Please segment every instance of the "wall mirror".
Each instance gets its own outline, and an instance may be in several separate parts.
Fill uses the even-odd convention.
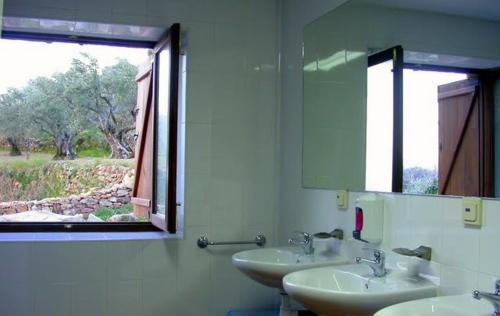
[[[495,40],[500,32],[499,22],[380,6],[366,0],[352,0],[330,12],[307,26],[304,31],[304,102],[303,187],[310,188],[343,189],[369,191],[500,197],[500,160],[500,134],[500,104],[500,42]]]

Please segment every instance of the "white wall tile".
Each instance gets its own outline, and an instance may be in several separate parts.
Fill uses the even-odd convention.
[[[452,266],[442,265],[441,268],[440,283],[441,281],[439,292],[440,295],[452,295],[470,293],[472,289],[477,288],[478,273],[474,271],[470,270],[462,269]]]
[[[479,256],[480,250],[480,229],[473,227],[465,227],[462,220],[461,203],[461,199],[443,199],[444,205],[443,212],[444,218],[442,235],[443,241],[441,257],[442,264],[450,265],[471,270],[478,270],[480,260]]]
[[[433,247],[433,262],[422,264],[421,271],[441,278],[441,294],[469,293],[476,286],[484,287],[490,285],[490,290],[496,276],[500,276],[500,257],[496,244],[500,237],[500,202],[484,201],[484,224],[481,229],[466,227],[462,225],[461,199],[453,198],[423,197],[394,194],[384,194],[385,206],[384,241],[382,247],[389,251],[395,247],[413,248],[422,245]],[[281,100],[279,118],[279,159],[280,163],[279,184],[279,243],[284,244],[291,231],[295,229],[318,231],[334,226],[341,226],[349,235],[353,226],[354,216],[353,203],[346,212],[337,210],[333,197],[334,191],[307,189],[302,187],[303,85],[302,58],[303,28],[309,23],[344,2],[342,1],[318,1],[314,3],[297,0],[281,1],[282,25],[281,44]],[[317,56],[327,56],[346,47],[351,50],[365,51],[367,47],[382,47],[384,39],[378,37],[368,38],[370,28],[359,20],[358,27],[346,28],[344,36],[347,40],[340,39],[336,42],[345,43],[334,51],[322,50],[324,45],[318,44]],[[424,36],[410,36],[406,34],[400,38],[418,41],[418,45],[444,49],[445,43],[423,43]],[[360,77],[359,73],[344,72],[340,78],[344,81],[355,80]],[[328,29],[326,34],[317,38],[331,38],[335,30]],[[350,203],[355,199],[356,193],[349,192]],[[459,51],[466,51],[467,48],[450,45]],[[359,32],[360,28],[368,32]],[[414,35],[421,35],[418,30]]]
[[[500,240],[500,212],[499,208],[500,204],[498,201],[483,201],[483,227],[479,232],[480,238],[479,261],[479,271],[494,275],[500,275],[500,254],[498,250],[498,240]]]
[[[160,315],[175,316],[182,316],[182,314],[178,314],[177,308],[179,299],[176,289],[176,281],[172,282],[170,278],[159,278],[155,279],[151,279],[143,280],[142,287],[142,298],[143,312],[139,315],[144,316],[156,316]]]
[[[142,279],[142,241],[118,241],[106,243],[107,259],[106,265],[107,273],[107,277],[110,281],[131,280]]]
[[[108,311],[108,315],[118,315],[129,316],[140,315],[141,311],[142,286],[140,280],[131,280],[127,281],[110,281],[108,284],[107,301]]]
[[[72,299],[72,316],[86,316],[90,315],[97,316],[103,316],[107,315],[107,298],[106,300],[107,286],[105,281],[96,281],[95,282],[77,283],[73,284],[71,293]]]
[[[36,286],[34,316],[62,316],[71,315],[72,311],[72,298],[71,293],[72,283],[49,283]]]
[[[32,316],[34,315],[35,307],[35,298],[36,290],[32,282],[24,281],[2,281],[0,284],[0,315]],[[19,270],[23,272],[27,270]]]
[[[89,0],[8,0],[5,11],[8,15],[116,23],[167,26],[174,22],[181,22],[182,45],[186,55],[187,68],[186,167],[185,236],[184,240],[62,243],[35,243],[16,249],[0,244],[0,256],[11,256],[13,263],[0,262],[0,273],[21,287],[6,295],[0,296],[0,310],[5,311],[3,298],[26,302],[9,315],[32,315],[35,297],[39,311],[37,315],[57,315],[62,310],[65,316],[103,314],[103,304],[106,316],[123,315],[214,316],[225,315],[230,308],[267,308],[275,304],[268,289],[254,293],[253,282],[232,268],[230,254],[246,248],[232,247],[222,254],[196,248],[196,239],[203,234],[222,239],[238,237],[259,231],[266,233],[270,246],[274,240],[276,143],[278,47],[277,24],[277,0],[210,0],[206,1],[192,0],[101,1]],[[24,295],[20,291],[23,285],[49,291]],[[54,306],[51,301],[57,295],[68,297],[67,305]],[[51,289],[53,281],[69,286],[69,291],[62,293],[61,286]],[[225,295],[213,300],[212,296],[221,287]],[[15,265],[16,271],[9,275],[4,272]],[[90,299],[96,299],[96,305],[87,305]],[[224,270],[229,270],[232,278],[224,276]],[[96,293],[89,291],[94,286]]]

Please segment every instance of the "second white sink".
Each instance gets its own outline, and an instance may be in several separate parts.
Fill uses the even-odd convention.
[[[433,315],[438,316],[468,316],[472,315],[479,316],[491,316],[493,312],[493,309],[491,304],[485,301],[480,301],[473,299],[471,294],[466,294],[464,295],[446,296],[417,300],[403,303],[388,307],[376,313],[374,316],[398,316],[402,315],[423,316]]]
[[[348,261],[345,258],[333,253],[323,252],[319,252],[312,255],[305,255],[302,249],[297,247],[284,247],[280,248],[267,248],[251,250],[240,252],[233,255],[232,260],[235,267],[254,280],[262,284],[272,287],[282,289],[282,279],[286,274],[297,271],[307,269],[329,265],[344,264]]]
[[[436,285],[427,279],[419,277],[410,277],[400,272],[389,271],[385,277],[373,277],[373,271],[367,266],[362,264],[358,265],[353,264],[343,266],[318,268],[296,272],[285,276],[283,283],[285,291],[291,296],[318,314],[335,316],[344,315],[371,315],[384,307],[406,301],[436,296]]]

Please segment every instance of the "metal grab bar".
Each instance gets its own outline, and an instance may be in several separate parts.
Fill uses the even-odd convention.
[[[265,245],[266,241],[266,237],[263,235],[257,235],[254,240],[250,241],[233,241],[217,242],[209,241],[207,237],[205,236],[200,236],[197,241],[197,244],[199,248],[206,248],[207,246],[226,245],[237,245],[252,244],[256,244],[256,245],[261,247]]]

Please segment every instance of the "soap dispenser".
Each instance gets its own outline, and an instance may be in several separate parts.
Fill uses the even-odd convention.
[[[381,243],[383,238],[384,212],[384,206],[382,198],[375,194],[367,194],[361,196],[356,200],[355,207],[355,228],[353,232],[353,238],[368,243]]]

